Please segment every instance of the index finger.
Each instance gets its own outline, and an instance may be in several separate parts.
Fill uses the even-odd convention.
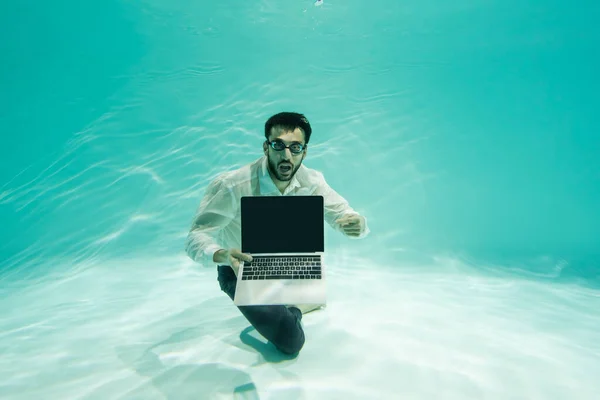
[[[354,225],[360,222],[357,216],[353,215],[348,215],[339,219],[338,222],[343,225]]]
[[[341,224],[347,223],[349,221],[349,217],[348,216],[344,216],[339,218],[336,220],[336,223]]]
[[[240,260],[247,261],[249,262],[252,261],[252,256],[248,255],[250,254],[243,253],[239,250],[238,249],[234,249],[231,251],[231,255],[236,258]]]
[[[250,262],[252,261],[252,256],[248,254],[244,253],[241,253],[240,256],[241,259],[245,261]]]

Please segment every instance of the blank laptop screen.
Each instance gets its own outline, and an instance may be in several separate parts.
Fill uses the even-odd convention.
[[[255,196],[255,197],[241,197],[241,217],[242,253],[301,253],[324,252],[324,201],[322,196]]]

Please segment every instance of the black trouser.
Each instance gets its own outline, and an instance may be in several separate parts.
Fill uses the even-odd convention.
[[[303,346],[305,341],[305,336],[300,322],[302,318],[302,314],[300,310],[294,307],[288,308],[283,305],[270,305],[266,306],[238,306],[238,308],[254,328],[265,338],[269,341],[280,351],[286,354],[295,354],[299,352]],[[233,270],[230,266],[222,265],[218,265],[218,280],[222,291],[224,292],[233,300],[235,295],[237,279]]]

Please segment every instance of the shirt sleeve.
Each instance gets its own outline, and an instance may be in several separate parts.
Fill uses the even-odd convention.
[[[335,230],[339,232],[344,233],[343,229],[335,221],[343,216],[350,215],[361,215],[353,209],[345,199],[327,184],[322,174],[318,174],[318,182],[317,189],[315,192],[316,195],[322,195],[324,198],[324,217],[326,222]],[[352,239],[360,239],[366,237],[370,232],[366,217],[362,216],[364,219],[364,228],[360,235],[356,237],[345,235]]]
[[[209,184],[206,190],[196,214],[185,243],[185,249],[188,256],[195,261],[207,265],[214,265],[213,259],[214,253],[223,248],[217,241],[217,234],[234,218],[236,209],[236,203],[234,194],[231,188],[220,177]]]

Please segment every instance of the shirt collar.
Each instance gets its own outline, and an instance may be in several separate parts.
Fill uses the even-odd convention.
[[[259,177],[260,191],[262,195],[280,194],[271,177],[269,173],[268,174],[267,156],[263,156],[260,165]],[[300,167],[290,182],[290,183],[284,192],[284,195],[301,186],[297,178],[298,174],[303,167]]]

